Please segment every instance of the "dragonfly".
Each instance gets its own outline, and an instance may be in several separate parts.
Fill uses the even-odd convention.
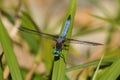
[[[65,42],[69,41],[71,43],[85,44],[87,44],[95,46],[99,45],[103,45],[104,44],[94,42],[84,41],[74,39],[70,38],[66,38],[67,33],[69,29],[71,21],[71,15],[69,15],[65,23],[64,27],[60,36],[50,34],[41,32],[39,31],[32,30],[24,27],[22,27],[18,28],[22,31],[33,33],[38,34],[40,36],[47,37],[54,40],[56,42],[55,46],[52,51],[52,52],[54,56],[59,57],[62,55],[64,54],[62,54],[63,46],[65,46]]]

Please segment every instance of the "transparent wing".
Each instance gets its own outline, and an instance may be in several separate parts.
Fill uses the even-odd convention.
[[[81,41],[79,40],[66,38],[65,41],[69,41],[70,43],[83,44],[95,46],[102,45],[104,44],[93,42],[85,41]]]
[[[33,33],[46,38],[52,39],[56,41],[59,36],[50,34],[44,33],[37,31],[29,29],[24,27],[20,27],[19,30],[22,31],[30,33]],[[83,41],[79,40],[66,38],[65,41],[69,41],[70,43],[83,44],[91,45],[95,46],[99,45],[103,45],[104,44],[93,42],[87,41]]]
[[[43,37],[48,38],[55,40],[60,36],[49,34],[45,33],[33,30],[23,27],[20,27],[19,30],[22,31],[30,33],[36,34]]]

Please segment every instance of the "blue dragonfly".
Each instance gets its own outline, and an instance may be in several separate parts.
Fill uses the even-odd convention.
[[[67,46],[64,44],[67,40],[68,41],[72,43],[85,44],[94,45],[92,46],[103,45],[100,43],[86,41],[82,41],[74,39],[68,38],[66,38],[66,35],[70,26],[71,18],[71,16],[69,15],[66,21],[62,32],[60,36],[58,36],[54,35],[41,32],[29,29],[24,27],[22,27],[18,28],[22,31],[33,33],[38,34],[41,36],[46,37],[52,39],[56,42],[56,44],[53,50],[52,51],[53,55],[57,57],[59,57],[64,54],[62,54],[63,47]]]

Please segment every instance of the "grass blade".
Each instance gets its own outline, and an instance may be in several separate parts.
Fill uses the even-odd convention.
[[[3,80],[3,71],[1,65],[0,68],[0,80]]]
[[[114,20],[114,19],[106,17],[102,17],[94,14],[89,14],[92,16],[96,18],[107,22],[111,24],[116,25],[119,23]]]
[[[13,80],[23,80],[22,77],[18,64],[16,57],[13,50],[13,46],[11,42],[10,38],[2,22],[0,18],[0,40],[4,53],[7,63],[9,67],[10,72]]]
[[[93,61],[83,64],[71,67],[71,68],[66,69],[67,73],[68,72],[79,69],[85,68],[91,66],[97,66],[100,60],[96,60],[94,61]],[[116,59],[117,61],[120,57],[116,58],[103,59],[102,64],[109,64],[115,61]]]
[[[92,80],[95,80],[97,74],[99,69],[104,56],[105,55],[103,55],[100,60],[96,70],[94,75],[93,76]]]
[[[6,17],[13,25],[14,23],[14,18],[8,13],[4,10],[2,9],[0,9],[2,15]]]
[[[120,59],[118,60],[117,60],[108,68],[106,72],[104,72],[104,73],[100,78],[99,80],[116,80],[117,78],[120,74]]]
[[[26,40],[30,48],[31,52],[36,53],[38,52],[39,46],[39,38],[34,35],[31,34],[30,36],[30,33],[27,33],[22,31],[20,32],[22,37]],[[32,19],[29,14],[25,13],[27,12],[22,12],[22,16],[20,17],[22,22],[22,26],[26,27],[26,28],[38,31],[37,25],[36,24]]]
[[[64,62],[63,58],[61,58],[58,60],[57,61],[54,61],[54,65],[53,65],[52,80],[65,80],[65,73],[66,73],[66,63]],[[65,19],[64,19],[63,27],[62,28],[63,29],[65,22],[68,16],[71,15],[71,23],[70,23],[70,27],[66,36],[67,38],[70,38],[71,37],[72,27],[73,27],[73,22],[74,22],[75,9],[76,10],[76,0],[70,0],[70,5],[69,5],[69,8]],[[66,61],[67,59],[68,50],[67,51],[65,50],[62,51],[62,54],[64,55]],[[65,43],[69,45],[69,43]],[[62,31],[62,30],[61,30]],[[62,32],[61,33],[62,33]]]

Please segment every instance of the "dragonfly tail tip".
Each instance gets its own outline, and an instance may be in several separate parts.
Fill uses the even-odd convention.
[[[69,21],[71,19],[71,15],[69,15],[68,18]]]

